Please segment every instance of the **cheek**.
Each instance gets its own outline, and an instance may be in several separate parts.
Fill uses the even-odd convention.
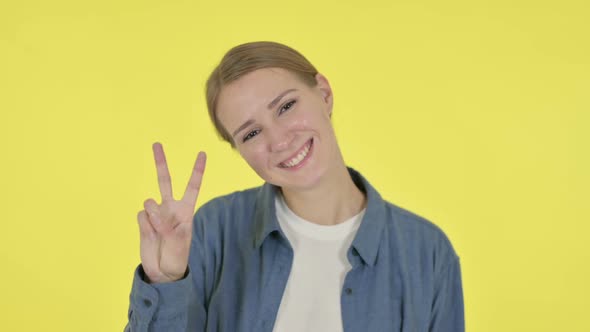
[[[316,120],[314,120],[313,114],[309,111],[303,111],[296,114],[292,117],[288,119],[287,126],[288,130],[303,130],[311,128]]]
[[[266,164],[266,158],[265,153],[261,150],[262,148],[258,146],[251,148],[246,151],[241,151],[240,153],[242,157],[251,168],[258,172],[263,169]]]
[[[295,130],[321,132],[325,132],[331,124],[329,118],[322,116],[321,109],[314,109],[299,117],[290,125],[290,129]]]

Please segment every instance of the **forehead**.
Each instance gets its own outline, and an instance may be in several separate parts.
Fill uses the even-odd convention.
[[[300,90],[306,88],[306,85],[294,74],[282,68],[262,68],[254,71],[245,75],[237,80],[226,85],[222,88],[217,101],[217,107],[218,117],[227,130],[231,130],[233,125],[237,122],[243,119],[252,117],[254,111],[266,109],[268,104],[281,93],[288,89],[296,89]]]
[[[235,81],[228,84],[222,88],[218,98],[218,105],[230,103],[234,101],[252,97],[255,98],[274,98],[275,93],[280,93],[282,88],[289,86],[290,87],[302,84],[295,74],[281,68],[265,68],[256,70],[245,75]]]

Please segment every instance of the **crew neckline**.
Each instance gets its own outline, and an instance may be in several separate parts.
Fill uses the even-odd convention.
[[[341,240],[351,233],[357,230],[367,207],[364,208],[357,214],[340,223],[333,225],[321,225],[302,218],[295,214],[288,206],[282,194],[277,193],[275,200],[275,205],[278,219],[280,224],[301,235],[318,240],[327,241]]]

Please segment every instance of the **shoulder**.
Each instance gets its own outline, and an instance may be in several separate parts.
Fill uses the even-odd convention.
[[[262,187],[255,187],[216,197],[205,203],[197,210],[196,215],[203,218],[218,217],[238,212],[242,212],[245,210],[253,210],[255,205],[258,194]]]
[[[415,213],[400,207],[388,201],[384,201],[387,217],[387,221],[386,226],[390,235],[398,245],[398,248],[417,259],[419,257],[428,259],[446,265],[457,261],[459,258],[448,236],[440,227],[430,220]]]
[[[406,209],[400,207],[388,201],[384,201],[388,212],[388,221],[396,226],[397,230],[402,232],[402,234],[411,238],[424,238],[424,240],[439,241],[443,242],[450,247],[451,243],[448,237],[440,227],[430,220]]]
[[[368,224],[375,227],[375,231],[371,231],[369,235],[377,237],[385,234],[387,241],[387,248],[396,254],[400,260],[406,258],[414,262],[433,259],[444,264],[459,259],[449,239],[442,229],[429,220],[415,213],[400,207],[384,199],[378,191],[356,170],[348,168],[352,178],[359,187],[363,187],[368,199],[367,213],[365,217],[372,219]],[[383,229],[384,234],[380,234]]]
[[[200,207],[195,214],[193,220],[193,229],[196,236],[200,238],[207,238],[213,242],[217,242],[225,240],[235,240],[237,237],[243,239],[245,234],[251,233],[255,227],[255,220],[254,216],[257,198],[261,187],[256,187],[249,189],[238,191],[211,199]]]

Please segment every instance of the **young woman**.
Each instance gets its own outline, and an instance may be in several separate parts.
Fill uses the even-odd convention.
[[[205,154],[199,153],[183,199],[173,199],[170,178],[162,146],[156,142],[153,146],[162,203],[149,198],[138,215],[141,243],[141,264],[136,270],[130,300],[128,331],[269,331],[289,332],[318,331],[439,331],[464,332],[463,301],[459,259],[445,234],[430,222],[383,200],[375,189],[361,174],[345,165],[330,119],[333,109],[333,94],[328,81],[298,52],[284,45],[270,42],[258,42],[240,45],[230,50],[212,73],[207,83],[207,99],[210,117],[221,137],[231,144],[266,183],[262,186],[213,199],[193,214],[205,166]]]

